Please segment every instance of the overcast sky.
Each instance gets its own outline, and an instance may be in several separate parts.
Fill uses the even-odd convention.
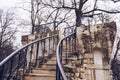
[[[16,3],[17,5],[19,0],[0,0],[0,8],[4,9],[8,8],[15,7]]]

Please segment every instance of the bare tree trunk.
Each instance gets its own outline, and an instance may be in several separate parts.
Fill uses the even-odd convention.
[[[34,34],[34,28],[35,26],[33,22],[32,23],[32,30],[31,34]]]
[[[81,20],[82,12],[78,9],[75,10],[76,16],[76,27],[79,27],[81,24]]]
[[[34,18],[34,0],[31,0],[31,19],[32,31],[31,33],[34,34],[35,21]]]

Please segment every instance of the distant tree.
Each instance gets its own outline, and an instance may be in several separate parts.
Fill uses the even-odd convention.
[[[13,47],[12,40],[16,37],[14,35],[16,31],[17,30],[13,27],[14,21],[14,13],[9,10],[5,11],[1,9],[0,10],[0,55],[2,60],[5,56],[6,54],[7,56],[9,52],[9,54],[13,51]]]
[[[29,7],[23,7],[24,6],[18,7],[29,13],[29,17],[28,15],[30,22],[26,20],[26,22],[27,22],[31,23],[27,25],[30,25],[32,27],[31,32],[32,34],[36,33],[36,30],[39,31],[36,29],[43,30],[39,32],[41,32],[44,30],[42,29],[40,28],[45,28],[47,27],[45,26],[50,26],[48,27],[47,28],[54,30],[57,29],[59,25],[64,25],[62,24],[69,26],[70,26],[69,24],[72,19],[73,19],[72,12],[70,15],[70,11],[72,10],[66,10],[68,11],[64,10],[61,10],[49,8],[47,6],[43,5],[41,0],[29,0],[29,2],[28,2],[25,0],[23,0],[22,4],[26,5],[27,6],[29,5]],[[25,24],[26,26],[25,19],[23,23],[22,21],[23,26]],[[64,15],[63,13],[64,11]]]

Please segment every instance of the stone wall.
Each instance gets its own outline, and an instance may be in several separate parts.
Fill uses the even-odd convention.
[[[45,37],[48,37],[55,34],[59,34],[59,31],[57,29],[56,31],[52,31],[43,33],[39,34],[41,33],[32,34],[24,35],[22,37],[22,42],[21,40],[22,44],[23,45],[24,45],[37,39],[41,38],[41,39]]]
[[[116,33],[116,26],[115,22],[110,22],[112,23],[107,23],[103,24],[93,25],[89,27],[83,27],[85,26],[79,27],[77,29],[77,39],[78,49],[81,55],[82,55],[81,58],[81,67],[78,68],[83,68],[83,72],[79,74],[81,74],[81,79],[78,80],[111,80],[109,68],[109,62],[112,52],[112,51],[114,40]]]

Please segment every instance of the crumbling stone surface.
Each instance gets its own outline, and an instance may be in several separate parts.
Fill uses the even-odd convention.
[[[71,62],[70,60],[69,62],[70,66],[73,66],[71,67],[70,67],[72,72],[70,74],[69,72],[65,74],[68,76],[69,80],[111,80],[110,76],[109,67],[109,62],[112,51],[113,44],[116,33],[116,26],[115,22],[110,22],[112,23],[108,23],[95,25],[90,26],[89,30],[84,27],[78,27],[77,30],[77,39],[78,49],[80,56],[79,54],[79,59],[75,60]],[[67,66],[66,68],[68,68]]]

